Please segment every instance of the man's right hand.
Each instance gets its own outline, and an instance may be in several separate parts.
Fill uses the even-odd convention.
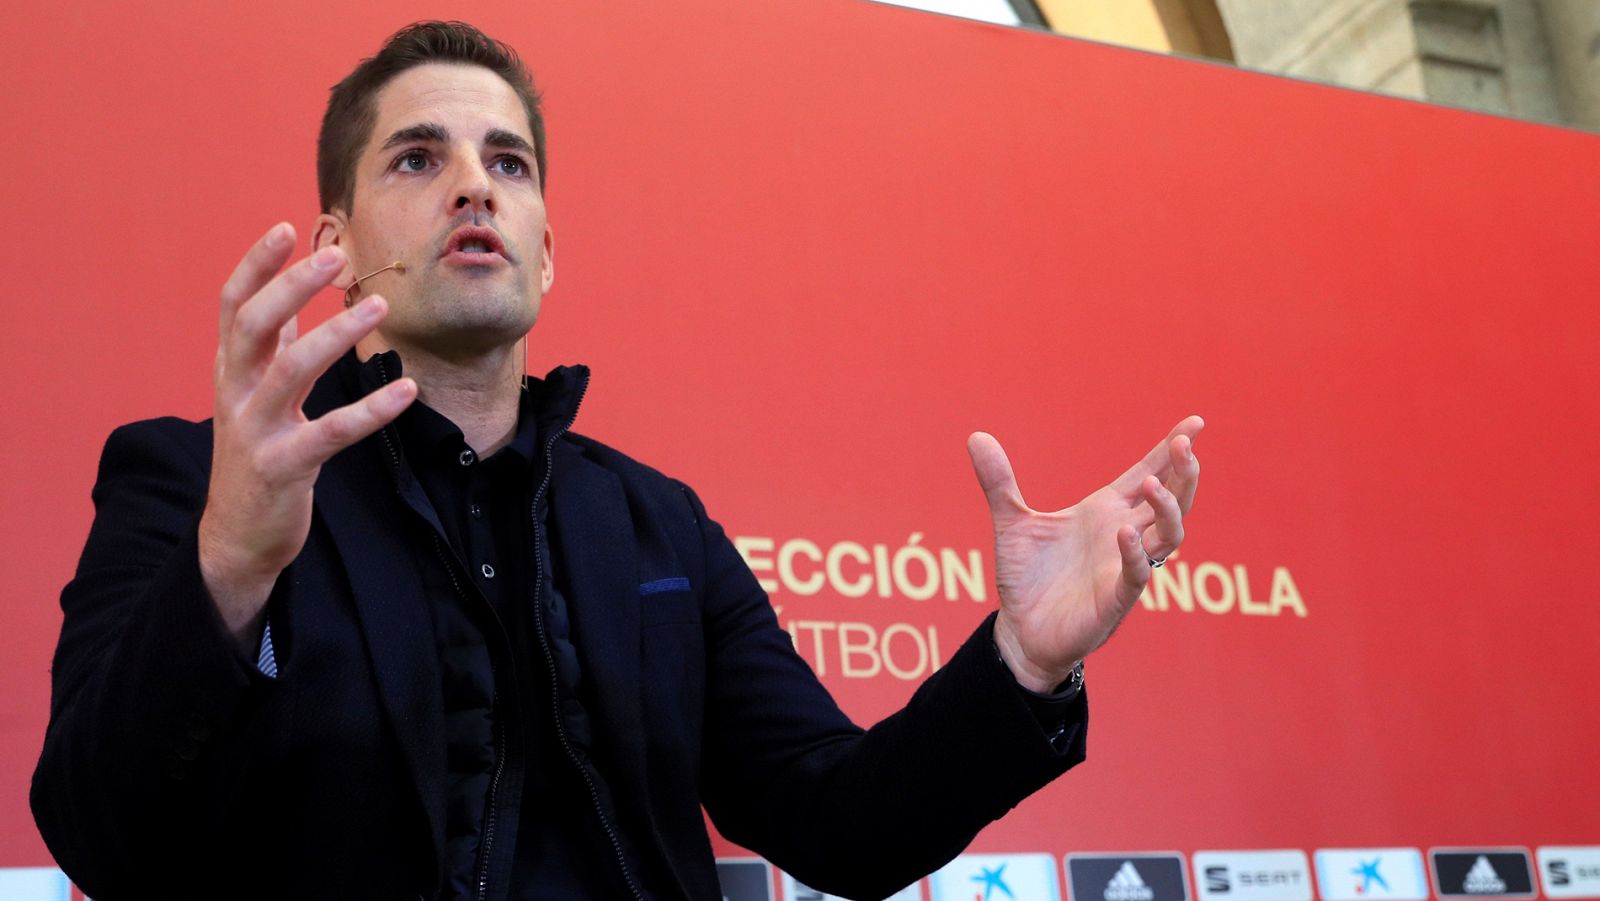
[[[279,223],[249,250],[221,291],[219,346],[214,368],[214,447],[207,502],[199,525],[199,562],[204,581],[230,633],[249,654],[259,640],[266,602],[279,573],[299,554],[308,534],[312,512],[312,490],[321,465],[333,455],[394,420],[418,395],[415,381],[404,378],[312,421],[300,409],[316,378],[381,322],[388,308],[381,296],[370,296],[301,337],[297,337],[295,315],[338,274],[346,259],[343,251],[332,245],[280,272],[294,250],[295,234],[289,223]]]

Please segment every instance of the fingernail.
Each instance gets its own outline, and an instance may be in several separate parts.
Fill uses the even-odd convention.
[[[364,321],[370,322],[379,318],[384,310],[384,301],[378,297],[369,297],[356,307],[357,317]]]
[[[289,226],[285,223],[279,223],[270,230],[267,237],[267,242],[270,247],[275,248],[282,246],[288,239]]]
[[[327,271],[335,268],[339,262],[339,251],[334,247],[330,246],[320,250],[311,258],[312,266],[319,271]]]

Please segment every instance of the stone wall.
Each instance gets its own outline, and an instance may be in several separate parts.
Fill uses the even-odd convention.
[[[1549,123],[1600,131],[1600,0],[1217,0],[1238,64],[1266,71]]]

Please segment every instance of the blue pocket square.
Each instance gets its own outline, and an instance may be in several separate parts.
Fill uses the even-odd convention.
[[[683,577],[672,577],[640,583],[639,590],[641,596],[646,596],[661,593],[677,591],[688,591],[690,587],[689,579]]]

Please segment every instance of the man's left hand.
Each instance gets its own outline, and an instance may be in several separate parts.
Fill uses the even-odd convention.
[[[1193,451],[1193,440],[1205,424],[1199,416],[1192,416],[1180,422],[1162,442],[1124,474],[1069,508],[1052,512],[1035,511],[1024,502],[1007,457],[995,438],[979,431],[968,438],[968,450],[991,511],[995,533],[995,563],[1000,609],[995,628],[995,642],[1003,660],[1024,688],[1048,694],[1068,678],[1075,664],[1105,642],[1134,604],[1151,576],[1151,566],[1175,552],[1184,538],[1183,516],[1191,509],[1198,482],[1199,462]]]

